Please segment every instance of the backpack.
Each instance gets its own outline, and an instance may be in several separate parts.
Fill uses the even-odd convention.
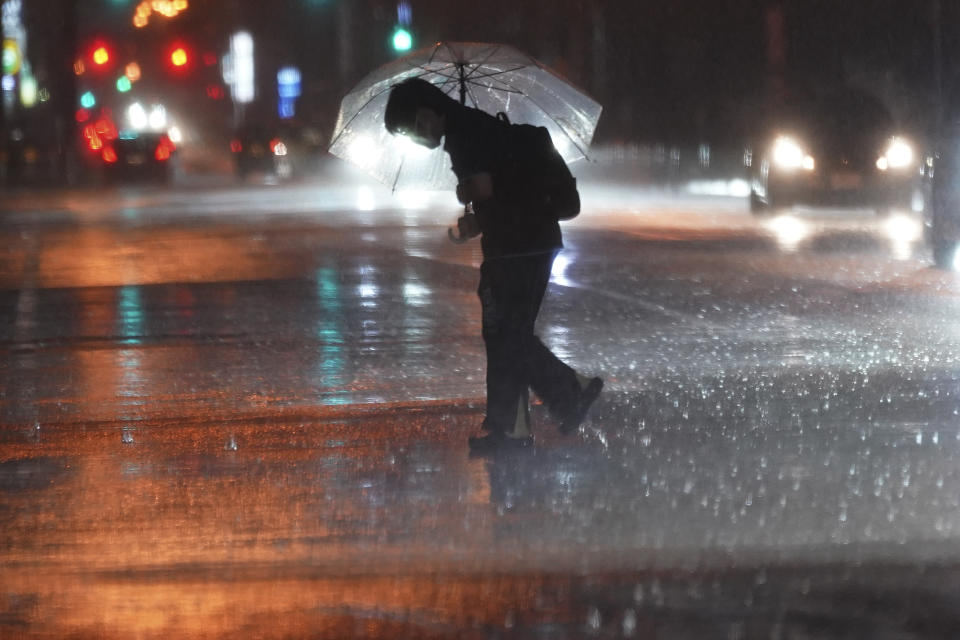
[[[556,220],[571,220],[580,213],[580,199],[575,179],[561,156],[553,144],[549,131],[544,127],[525,124],[511,124],[505,113],[499,112],[496,117],[507,126],[503,142],[505,149],[505,176],[515,181],[514,195],[524,204]]]

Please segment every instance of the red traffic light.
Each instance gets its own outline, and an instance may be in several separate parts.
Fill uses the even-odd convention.
[[[193,53],[189,46],[182,42],[174,42],[168,47],[166,60],[169,67],[173,70],[178,72],[182,72],[193,66]]]
[[[186,50],[182,47],[177,47],[171,54],[170,60],[173,65],[177,67],[181,67],[186,65],[188,61],[188,56]]]
[[[105,41],[95,41],[92,45],[89,51],[89,59],[94,69],[104,69],[112,64],[113,54],[112,48]]]
[[[109,52],[105,46],[98,46],[94,51],[92,55],[93,62],[98,65],[103,65],[107,63],[110,59]]]

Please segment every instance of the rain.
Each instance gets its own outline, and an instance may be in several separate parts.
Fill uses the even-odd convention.
[[[0,128],[0,577],[0,638],[956,638],[960,510],[960,299],[952,91],[960,10],[948,4],[759,1],[720,8],[705,3],[493,2],[486,9],[407,2],[307,0],[279,8],[241,3],[3,1],[4,67]],[[482,239],[450,242],[464,209],[445,147],[427,151],[385,129],[383,109],[396,80],[424,77],[462,104],[544,127],[577,181],[580,215],[560,222],[562,237],[535,329],[552,353],[604,387],[577,428],[566,434],[545,399],[530,394],[530,445],[473,451],[467,439],[482,434],[487,407],[487,364],[479,288]]]

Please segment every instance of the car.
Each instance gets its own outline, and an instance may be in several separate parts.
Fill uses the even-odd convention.
[[[230,142],[230,149],[234,159],[235,171],[238,178],[242,180],[255,173],[263,174],[281,179],[286,179],[292,176],[292,165],[289,155],[289,146],[284,138],[261,125],[248,125],[237,130]]]
[[[103,164],[104,175],[108,182],[123,182],[146,181],[168,183],[172,176],[172,161],[176,147],[166,132],[121,132],[115,139],[104,145],[100,157]]]
[[[766,119],[767,124],[755,139],[750,157],[751,173],[750,208],[755,215],[764,215],[798,205],[811,207],[866,208],[883,215],[897,211],[923,211],[929,199],[930,161],[919,136],[900,126],[881,101],[867,92],[846,88],[823,90],[812,90],[787,99],[787,106],[777,110]]]

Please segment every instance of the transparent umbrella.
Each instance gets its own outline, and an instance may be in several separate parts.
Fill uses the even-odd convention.
[[[601,105],[559,75],[528,55],[509,45],[482,43],[440,42],[382,66],[366,76],[343,99],[329,152],[353,164],[392,188],[447,189],[456,185],[447,155],[442,149],[428,150],[411,142],[403,136],[393,136],[386,131],[383,121],[384,111],[391,87],[407,78],[418,77],[433,83],[466,106],[475,107],[493,115],[503,111],[512,122],[544,126],[549,130],[555,146],[568,163],[586,156],[602,109]]]

